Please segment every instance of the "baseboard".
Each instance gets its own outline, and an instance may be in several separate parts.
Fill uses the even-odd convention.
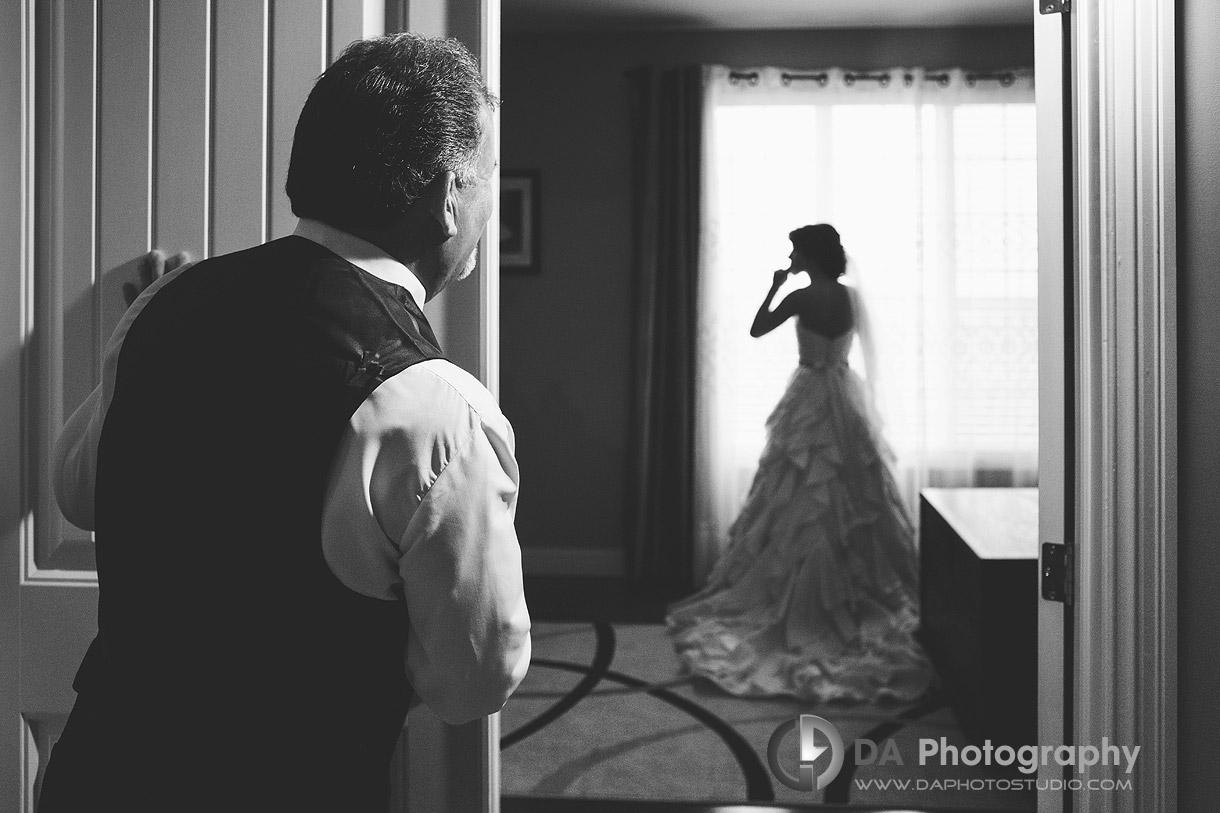
[[[587,549],[571,548],[538,548],[522,546],[522,564],[525,575],[536,576],[623,576],[626,572],[624,552],[616,549],[596,548]]]

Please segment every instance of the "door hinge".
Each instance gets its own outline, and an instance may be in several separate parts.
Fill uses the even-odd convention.
[[[1070,0],[1039,0],[1039,9],[1041,14],[1045,15],[1059,13],[1070,14]]]
[[[1041,593],[1044,600],[1062,602],[1068,605],[1072,604],[1073,566],[1071,552],[1066,544],[1043,543],[1041,547]]]

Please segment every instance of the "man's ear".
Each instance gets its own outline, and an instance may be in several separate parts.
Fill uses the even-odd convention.
[[[438,175],[429,185],[425,192],[427,213],[436,224],[445,241],[457,235],[457,180],[454,171],[445,171]]]

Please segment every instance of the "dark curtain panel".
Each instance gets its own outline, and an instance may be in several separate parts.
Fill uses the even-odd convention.
[[[695,66],[676,69],[641,68],[629,72],[633,155],[636,374],[634,471],[635,531],[629,547],[629,571],[636,580],[677,591],[693,588],[694,505],[693,490],[696,304],[700,224],[703,96],[703,68]]]

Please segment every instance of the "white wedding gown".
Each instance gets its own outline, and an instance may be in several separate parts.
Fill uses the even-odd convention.
[[[898,494],[890,466],[892,455],[867,407],[861,380],[846,364],[854,330],[832,340],[805,328],[796,321],[801,364],[767,423],[767,442],[746,503],[730,529],[729,543],[704,587],[697,593],[670,606],[666,621],[677,652],[691,672],[709,679],[732,694],[746,696],[790,695],[809,700],[912,700],[924,694],[935,679],[930,662],[914,635],[918,625],[917,555],[912,524]]]

